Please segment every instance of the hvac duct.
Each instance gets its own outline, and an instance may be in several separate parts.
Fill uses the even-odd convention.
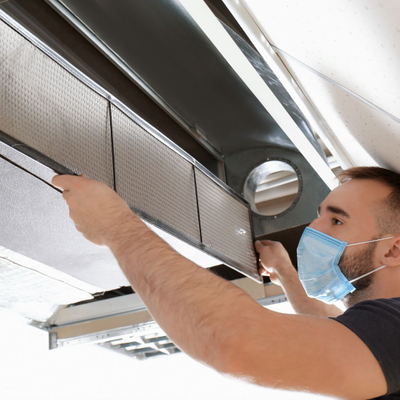
[[[248,205],[244,200],[183,151],[95,83],[86,77],[5,14],[0,11],[0,32],[2,39],[0,46],[0,69],[1,85],[0,100],[2,140],[8,147],[23,153],[54,169],[54,165],[58,165],[58,172],[67,169],[77,174],[84,173],[90,178],[101,180],[119,193],[143,219],[154,227],[159,228],[169,237],[173,236],[179,239],[179,243],[201,251],[209,256],[204,266],[216,265],[221,262],[241,272],[255,280],[260,281],[253,246],[253,239]],[[11,226],[0,233],[0,243],[6,246],[14,232]],[[2,207],[2,212],[7,213],[7,207]]]

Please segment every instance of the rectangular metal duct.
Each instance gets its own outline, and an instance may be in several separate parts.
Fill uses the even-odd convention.
[[[52,160],[78,174],[83,172],[90,178],[101,180],[116,190],[145,221],[246,275],[257,281],[261,281],[257,271],[257,265],[254,251],[249,209],[244,200],[177,146],[67,62],[0,10],[0,80],[0,130],[17,142],[27,145],[20,148],[26,153],[28,146]],[[39,162],[46,163],[45,158]]]

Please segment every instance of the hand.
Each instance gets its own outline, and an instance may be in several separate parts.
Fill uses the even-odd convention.
[[[269,276],[272,283],[282,286],[285,285],[283,281],[287,276],[292,275],[295,271],[288,254],[284,247],[281,243],[267,240],[257,241],[255,243],[256,249],[259,254],[260,270],[261,275],[265,275]]]
[[[124,230],[124,225],[131,220],[134,215],[125,201],[106,185],[98,181],[88,179],[83,175],[79,176],[60,175],[53,177],[52,184],[63,190],[63,196],[67,203],[70,209],[70,216],[75,224],[77,230],[83,234],[87,239],[96,244],[101,245],[108,245],[114,241],[118,240],[118,234]]]

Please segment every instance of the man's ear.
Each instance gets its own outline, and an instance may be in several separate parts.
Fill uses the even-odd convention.
[[[386,253],[384,256],[383,265],[392,266],[396,266],[400,265],[400,236],[397,236],[392,239],[387,241],[390,243],[390,247],[386,248]]]

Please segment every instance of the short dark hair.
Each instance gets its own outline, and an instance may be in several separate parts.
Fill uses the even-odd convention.
[[[353,179],[358,180],[371,180],[379,182],[391,189],[391,191],[387,198],[376,207],[376,222],[381,234],[400,234],[400,174],[384,168],[378,167],[355,167],[340,172],[337,176],[340,183],[344,183],[349,180]]]

